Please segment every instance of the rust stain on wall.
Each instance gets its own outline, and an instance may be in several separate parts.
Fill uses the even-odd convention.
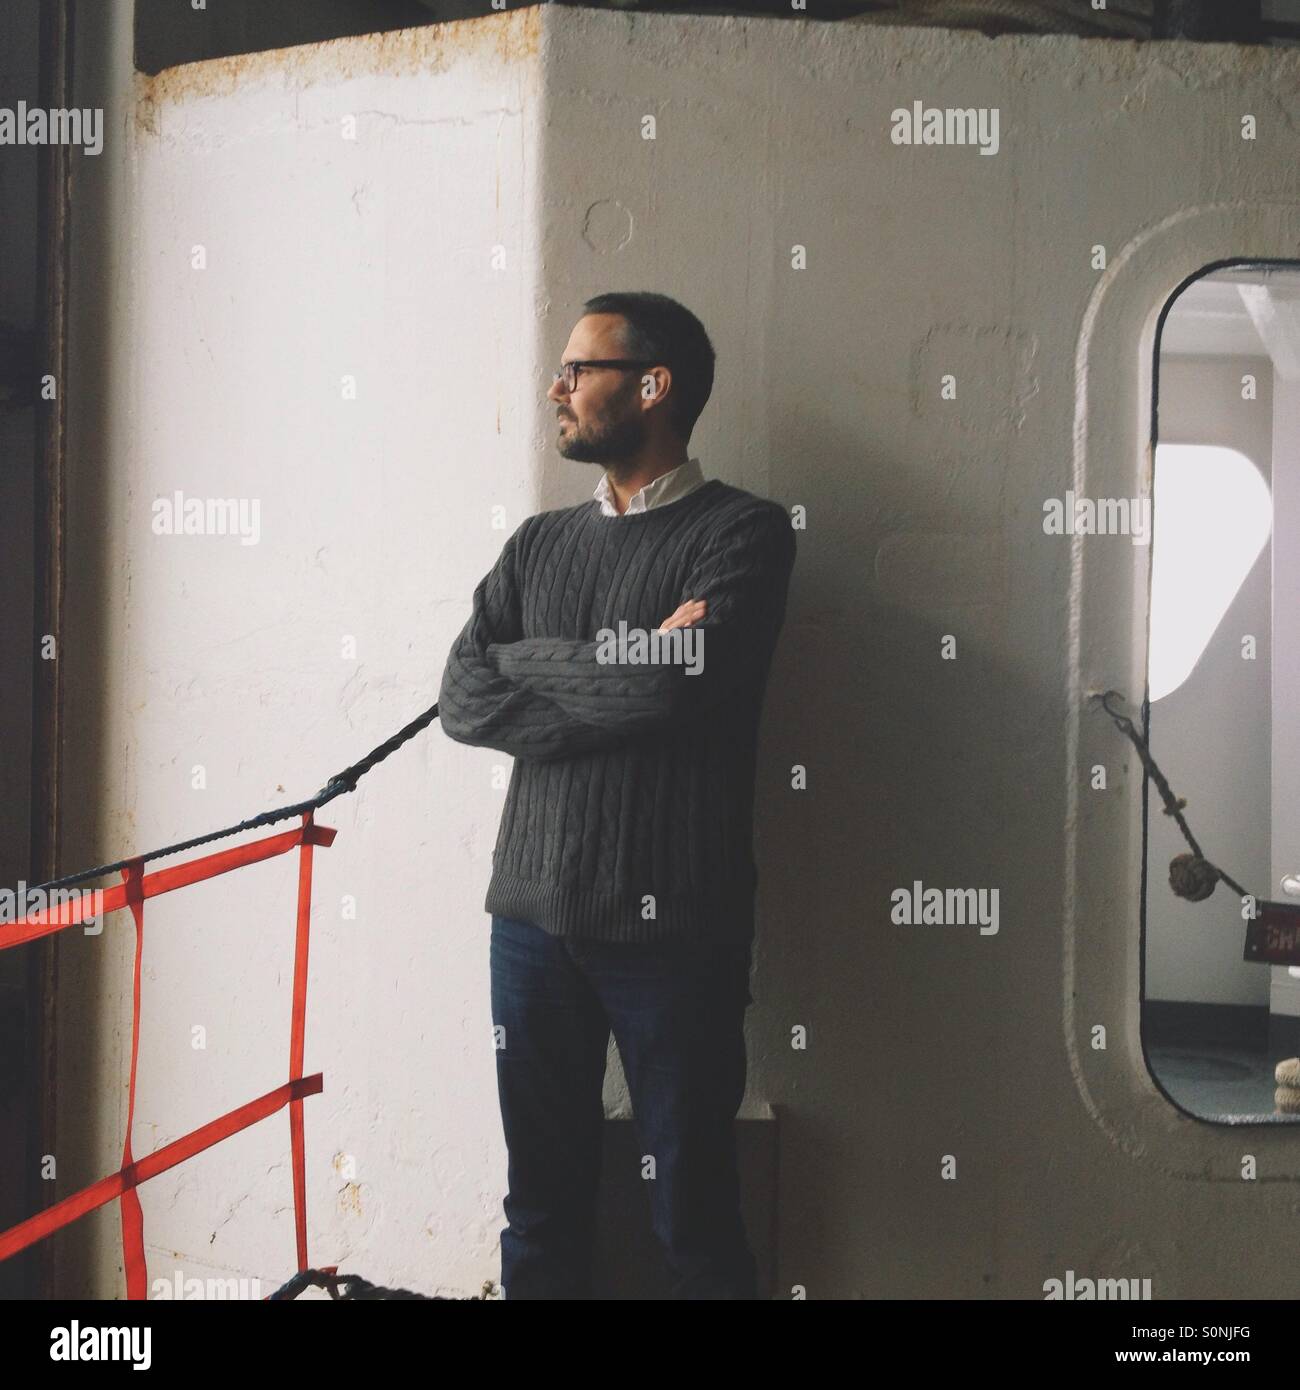
[[[533,5],[521,9],[415,28],[341,38],[328,41],[179,65],[153,75],[135,74],[135,122],[137,130],[156,135],[159,108],[204,97],[228,95],[277,77],[290,90],[367,75],[443,71],[464,58],[490,58],[503,65],[529,61],[538,53],[544,7]]]

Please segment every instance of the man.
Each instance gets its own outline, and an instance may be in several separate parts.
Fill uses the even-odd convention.
[[[561,455],[605,467],[594,500],[526,518],[475,591],[472,614],[450,653],[439,695],[440,724],[451,738],[514,756],[485,905],[492,918],[490,956],[499,1097],[509,1158],[501,1279],[506,1299],[591,1297],[591,1250],[603,1131],[602,1084],[611,1027],[624,1065],[656,1234],[664,1248],[676,1298],[756,1298],[756,1271],[739,1212],[734,1127],[747,1076],[744,1038],[756,878],[751,846],[755,748],[766,678],[783,617],[795,550],[793,530],[782,506],[703,475],[687,443],[712,389],[714,351],[698,318],[662,294],[615,292],[585,302],[548,396],[556,405]],[[610,633],[629,637],[611,651]]]

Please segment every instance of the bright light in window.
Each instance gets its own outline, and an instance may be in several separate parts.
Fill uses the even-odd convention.
[[[1269,490],[1257,467],[1238,450],[1215,446],[1159,444],[1155,463],[1149,687],[1152,702],[1176,690],[1188,677],[1268,539],[1271,527],[1272,506]]]

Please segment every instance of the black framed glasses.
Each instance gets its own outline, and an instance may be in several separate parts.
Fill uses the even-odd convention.
[[[580,370],[596,368],[634,368],[658,365],[652,360],[604,359],[580,360],[563,363],[561,371],[553,373],[553,382],[564,380],[567,391],[571,392],[576,389]]]

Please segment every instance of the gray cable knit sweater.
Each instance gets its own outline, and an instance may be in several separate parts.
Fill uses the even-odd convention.
[[[555,935],[644,942],[679,936],[750,938],[757,874],[751,849],[757,732],[768,672],[784,614],[796,542],[782,506],[714,479],[674,503],[632,515],[605,517],[595,501],[528,517],[507,541],[495,566],[475,590],[472,614],[451,650],[438,695],[441,727],[453,740],[508,752],[515,760],[493,857],[486,911],[531,922]],[[620,651],[601,637],[602,630],[653,632],[685,599],[706,599],[707,613],[679,651],[636,663],[634,641]]]

